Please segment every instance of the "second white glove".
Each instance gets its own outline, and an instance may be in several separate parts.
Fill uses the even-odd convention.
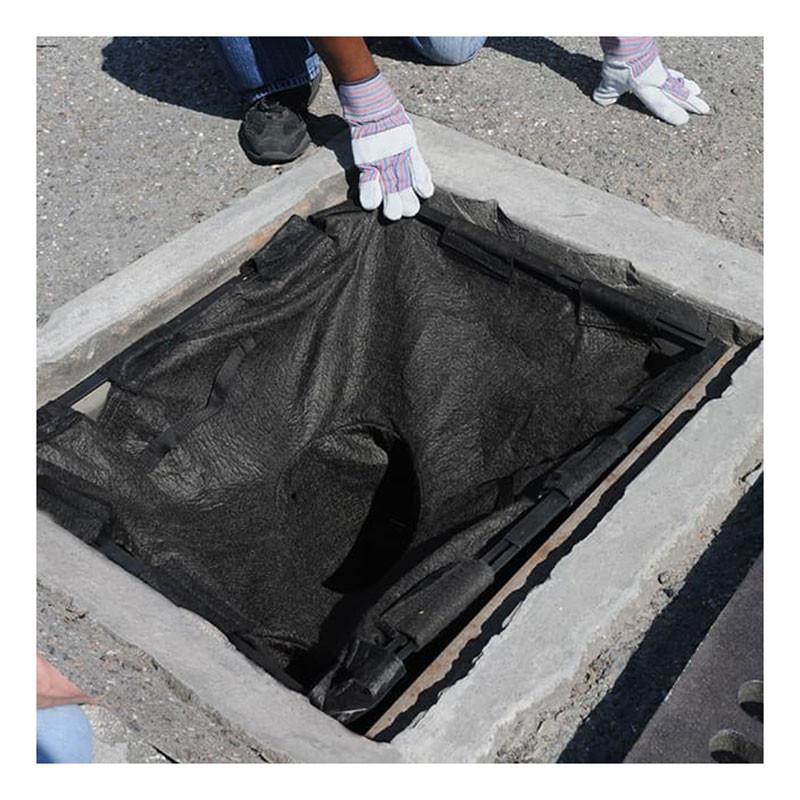
[[[655,40],[649,37],[604,37],[601,41],[605,54],[600,81],[592,96],[598,104],[606,106],[615,103],[624,92],[631,92],[656,116],[672,125],[683,125],[689,120],[689,113],[708,114],[711,107],[699,96],[701,89],[696,83],[685,78],[682,73],[667,69],[662,64]]]

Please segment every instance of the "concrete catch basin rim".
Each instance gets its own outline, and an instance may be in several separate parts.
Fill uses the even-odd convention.
[[[653,566],[691,538],[691,528],[716,524],[743,492],[740,478],[760,462],[760,348],[749,353],[720,394],[709,400],[632,482],[623,496],[595,528],[513,612],[513,621],[484,648],[471,670],[455,684],[442,688],[436,702],[385,745],[355,736],[258,671],[198,621],[176,607],[163,608],[164,601],[107,562],[101,568],[91,550],[44,519],[39,532],[41,578],[85,601],[99,620],[123,637],[143,648],[214,708],[283,757],[300,760],[489,760],[519,723],[556,700],[598,642],[598,632],[620,626],[639,600],[639,590]],[[97,286],[65,310],[60,323],[72,318],[71,337],[59,335],[58,315],[46,326],[40,341],[40,397],[48,398],[85,376],[86,360],[97,365],[187,304],[208,292],[208,231],[190,231],[177,250],[174,243],[131,267],[135,274],[122,276],[135,281],[165,263],[157,258],[205,252],[205,262],[194,261],[199,287],[193,285],[191,268],[162,295],[134,298],[120,304],[121,277],[111,286]],[[329,205],[345,193],[335,174],[340,168],[330,153],[322,150],[270,184],[271,197],[284,201],[270,207],[271,216],[253,212],[260,198],[246,197],[231,220],[252,214],[250,223],[260,231],[275,229],[294,209],[304,213]],[[583,574],[587,549],[608,537],[612,553],[631,531],[611,524],[622,513],[642,516],[646,507],[648,525],[638,525],[637,548],[625,547],[617,564],[595,559],[590,573],[597,576],[582,598],[595,617],[588,630],[580,626],[564,641],[562,619],[552,628],[538,624],[530,647],[520,650],[519,629],[534,607],[545,624],[554,612],[552,593]],[[85,569],[65,570],[64,553],[74,554],[73,565],[91,563],[129,593],[136,609],[159,603],[164,625],[203,630],[204,674],[167,644],[152,627],[145,631],[135,623],[137,614],[121,614],[103,593],[109,586],[92,586]],[[212,259],[220,281],[232,273],[261,242],[246,224],[231,234],[229,225],[220,225],[212,237],[227,253]],[[633,269],[625,255],[581,251],[558,238],[545,242],[563,263],[582,258],[604,276],[630,282]],[[752,340],[759,333],[760,283],[756,272],[756,292],[750,309],[741,303],[726,315],[717,302],[708,302],[722,320],[736,318],[728,339]],[[276,704],[288,713],[258,715],[252,706],[219,689],[222,676],[252,684],[265,703]],[[688,468],[664,470],[671,457],[691,442],[691,452],[715,454],[716,463],[700,477],[682,475]],[[693,254],[703,250],[714,261],[731,247],[686,229]],[[548,176],[549,186],[576,193],[573,202],[599,202],[598,193],[557,176]],[[670,485],[698,514],[675,526],[676,507],[670,500]],[[632,263],[636,281],[660,280],[645,260]],[[647,220],[662,238],[677,234],[670,220]],[[634,496],[654,480],[661,487],[644,507]],[[691,291],[679,286],[674,291],[700,305],[697,276],[692,276]],[[97,313],[104,291],[115,304],[114,312],[98,319]],[[432,154],[432,170],[447,172],[447,151]],[[473,712],[481,714],[478,730],[470,731],[461,722]],[[497,167],[508,175],[507,155],[488,151],[485,158],[501,160]],[[488,681],[505,687],[499,698],[487,690]],[[738,265],[749,261],[751,253],[735,253]],[[426,122],[424,135],[452,133],[433,130]],[[548,216],[537,215],[539,233]],[[291,185],[274,186],[292,176]],[[451,189],[442,177],[437,185]],[[518,192],[512,181],[505,189]],[[502,189],[497,200],[505,207]]]

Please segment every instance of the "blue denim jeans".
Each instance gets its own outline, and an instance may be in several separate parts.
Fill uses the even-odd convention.
[[[487,37],[408,37],[409,43],[421,54],[436,64],[447,65],[456,65],[464,63],[473,59],[484,45]]]
[[[249,105],[265,95],[297,87],[309,83],[320,70],[320,60],[311,45],[305,37],[215,37],[211,41],[231,85],[245,105]]]
[[[315,77],[320,68],[320,61],[311,44],[304,37],[217,37],[211,40],[214,49],[219,57],[232,88],[237,91],[243,103],[249,105],[265,95],[307,84]],[[485,42],[486,37],[408,37],[408,42],[421,54],[435,63],[450,65],[460,64],[475,57]]]
[[[37,763],[89,763],[92,759],[92,735],[90,723],[78,705],[71,704],[51,707],[37,710],[37,724],[36,743]]]

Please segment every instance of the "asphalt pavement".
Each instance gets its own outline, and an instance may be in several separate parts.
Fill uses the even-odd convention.
[[[37,211],[37,317],[41,325],[53,309],[286,169],[252,165],[240,150],[237,138],[240,108],[205,40],[199,38],[40,38],[37,44]],[[762,248],[762,195],[763,57],[761,38],[693,38],[660,40],[664,61],[697,80],[714,112],[706,117],[693,117],[685,127],[675,129],[646,113],[634,98],[603,109],[589,99],[600,68],[600,48],[595,38],[492,37],[473,61],[453,68],[425,63],[401,38],[369,40],[378,63],[407,109],[552,169],[753,249]],[[322,117],[340,110],[327,74],[312,113]]]

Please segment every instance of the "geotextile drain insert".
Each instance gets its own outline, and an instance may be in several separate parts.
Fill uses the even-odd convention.
[[[206,617],[253,661],[345,724],[376,713],[407,676],[405,665],[494,589],[498,575],[526,556],[526,547],[597,484],[728,349],[708,334],[708,319],[694,308],[644,287],[610,288],[580,267],[568,272],[541,256],[528,233],[509,222],[494,205],[444,196],[428,201],[417,218],[389,224],[346,203],[304,219],[293,217],[233,280],[129,347],[76,387],[38,411],[38,503],[66,528],[176,602]],[[79,410],[81,399],[108,383],[104,405],[96,418]]]

